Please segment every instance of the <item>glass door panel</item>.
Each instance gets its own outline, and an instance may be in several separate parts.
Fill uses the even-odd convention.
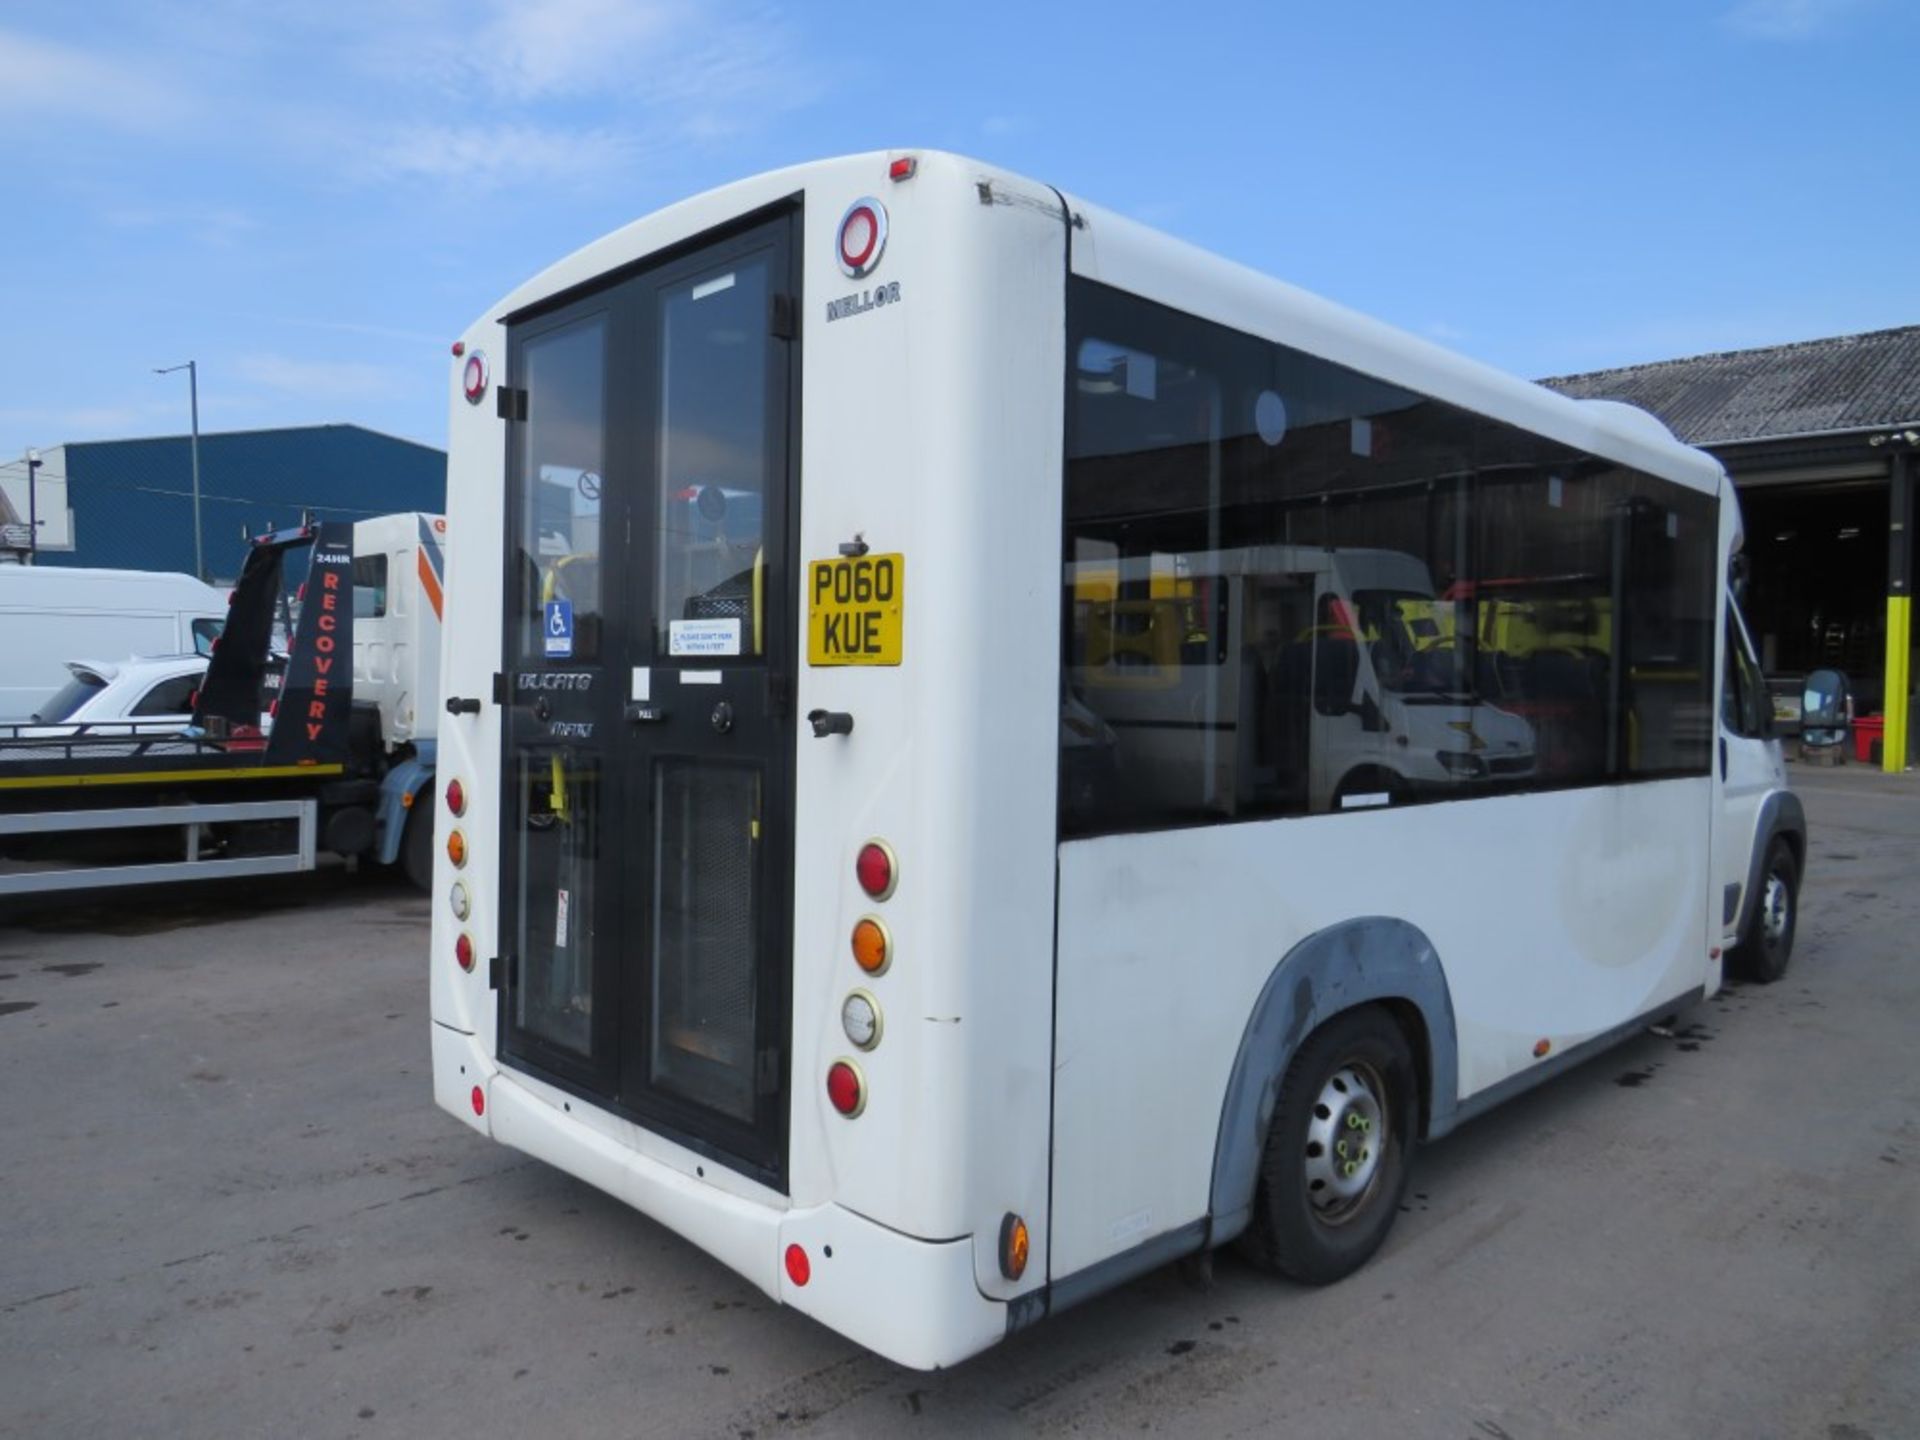
[[[601,591],[602,517],[610,438],[606,402],[616,312],[604,301],[596,301],[517,333],[510,349],[508,382],[526,392],[526,416],[508,431],[510,510],[503,814],[513,823],[505,844],[506,910],[502,1048],[536,1066],[588,1086],[605,1084],[616,1059],[610,1022],[618,983],[601,948],[613,921],[602,870],[619,853],[609,836],[608,756],[607,608]]]
[[[591,1056],[598,867],[601,859],[599,768],[592,761],[580,761],[558,751],[526,751],[520,756],[517,819],[520,834],[516,949],[521,969],[511,997],[514,1027],[535,1039],[584,1057]]]
[[[668,658],[744,657],[759,654],[760,637],[754,631],[757,577],[763,568],[769,465],[767,422],[769,258],[765,253],[726,263],[663,288],[659,295],[657,359],[660,419],[657,438],[659,504],[656,530],[655,654]]]
[[[653,946],[654,978],[650,1080],[656,1086],[745,1122],[754,1119],[754,1057],[756,1052],[758,889],[761,776],[756,768],[671,759],[657,765],[654,811],[656,823]]]

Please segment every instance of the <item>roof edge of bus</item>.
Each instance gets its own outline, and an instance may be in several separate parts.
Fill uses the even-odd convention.
[[[1195,280],[1185,287],[1203,303],[1182,305],[1200,317],[1247,330],[1246,297],[1268,298],[1267,338],[1300,344],[1330,360],[1493,418],[1517,423],[1619,463],[1651,468],[1707,493],[1716,491],[1725,472],[1714,456],[1678,441],[1657,418],[1641,411],[1652,427],[1620,413],[1624,402],[1596,406],[1567,396],[1079,197],[1057,189],[1069,212],[1100,237],[1092,247],[1075,247],[1076,271],[1083,256],[1097,254],[1090,276],[1166,303],[1176,303],[1176,287],[1144,282],[1175,260]],[[805,188],[812,176],[860,163],[872,163],[876,190],[892,158],[913,156],[921,172],[945,165],[1036,187],[1045,183],[957,152],[897,146],[807,161],[727,182],[651,211],[578,247],[511,290],[477,320],[471,330],[564,293],[590,277],[631,264],[672,241],[676,218],[703,211],[747,213]],[[712,226],[705,221],[684,226],[687,237]],[[1231,303],[1205,305],[1209,293]]]
[[[515,287],[484,312],[474,325],[484,325],[572,289],[581,274],[595,275],[639,261],[661,245],[651,241],[635,243],[645,231],[672,230],[674,217],[708,208],[745,214],[803,189],[812,175],[855,164],[870,163],[874,166],[873,189],[877,192],[887,177],[887,166],[896,158],[913,157],[917,173],[945,163],[1030,184],[1040,184],[1011,170],[955,152],[922,147],[903,146],[817,158],[725,182],[645,213],[581,245]],[[687,228],[689,237],[711,227],[707,223]]]
[[[1290,343],[1348,367],[1498,420],[1509,421],[1620,463],[1653,469],[1694,488],[1714,493],[1724,473],[1718,459],[1677,439],[1657,417],[1640,409],[1644,422],[1621,412],[1638,408],[1618,401],[1597,405],[1570,397],[1391,324],[1066,192],[1067,207],[1096,237],[1093,246],[1075,248],[1075,273],[1190,311],[1202,318],[1282,343]],[[1265,315],[1246,301],[1266,299]]]

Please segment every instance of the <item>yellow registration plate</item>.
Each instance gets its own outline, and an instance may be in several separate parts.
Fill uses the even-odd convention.
[[[856,665],[900,665],[903,652],[904,555],[884,554],[811,561],[809,579],[808,661],[813,666]]]

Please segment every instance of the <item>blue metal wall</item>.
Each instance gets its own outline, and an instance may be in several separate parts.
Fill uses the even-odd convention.
[[[245,556],[242,534],[297,524],[304,509],[319,519],[348,519],[411,510],[438,512],[445,509],[446,457],[442,451],[348,424],[201,435],[200,444],[202,530],[209,576],[220,580],[237,577]],[[68,498],[74,513],[76,550],[66,553],[40,552],[40,564],[192,572],[194,564],[190,443],[185,435],[127,441],[68,443],[65,452]],[[304,560],[290,556],[290,570],[304,570]]]

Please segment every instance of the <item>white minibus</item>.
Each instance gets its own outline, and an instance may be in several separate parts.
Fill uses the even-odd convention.
[[[678,203],[578,249],[486,309],[459,339],[450,371],[449,550],[431,970],[434,1095],[471,1127],[620,1197],[796,1308],[907,1366],[943,1367],[1145,1270],[1232,1243],[1294,1282],[1339,1281],[1384,1243],[1422,1144],[1720,986],[1730,964],[1773,979],[1790,957],[1807,827],[1768,732],[1765,692],[1727,582],[1741,517],[1722,467],[1637,410],[1557,396],[1169,238],[1049,186],[958,156],[898,150],[782,169]]]

